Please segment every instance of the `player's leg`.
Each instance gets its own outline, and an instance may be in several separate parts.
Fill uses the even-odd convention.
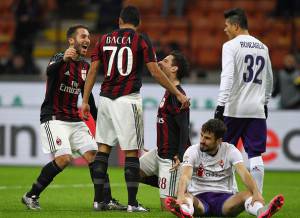
[[[245,119],[241,118],[225,117],[224,118],[224,122],[227,128],[227,130],[223,138],[223,141],[226,142],[230,143],[236,146],[237,146],[239,138],[242,136],[242,132],[244,131],[245,127]]]
[[[158,165],[156,157],[157,149],[153,149],[145,153],[139,158],[140,164],[140,183],[142,183],[153,186],[158,188]]]
[[[165,205],[167,209],[178,217],[185,218],[189,218],[195,216],[204,216],[209,215],[209,213],[210,209],[208,204],[206,203],[204,198],[199,195],[197,196],[193,196],[189,193],[185,193],[185,203],[181,204],[179,204],[175,198],[171,197],[167,197],[165,200]]]
[[[266,148],[267,130],[266,124],[266,120],[264,119],[249,119],[249,123],[248,124],[247,129],[243,135],[242,140],[243,138],[244,147],[247,148],[248,157],[250,166],[250,172],[256,182],[259,189],[262,194],[263,189],[264,171],[264,165],[263,160],[261,154],[265,152]]]
[[[55,156],[54,160],[45,165],[42,169],[35,183],[32,184],[32,188],[22,197],[22,201],[28,208],[33,210],[40,209],[38,199],[43,190],[53,181],[54,177],[58,174],[70,163],[72,159],[71,154],[71,150],[68,138],[70,131],[65,123],[61,121],[47,121],[41,125],[41,139],[43,146],[43,151],[46,153],[51,153]]]
[[[244,207],[245,202],[251,195],[252,194],[248,191],[242,191],[244,192],[239,192],[233,195],[226,200],[224,202],[222,208],[222,215],[227,216],[236,216],[245,210],[245,205]],[[257,204],[258,206],[262,204],[259,201]]]
[[[100,96],[97,117],[96,126],[96,130],[95,139],[98,144],[98,150],[94,160],[89,166],[91,170],[94,184],[95,191],[94,202],[94,210],[103,210],[108,209],[104,203],[105,199],[104,195],[105,185],[108,181],[107,172],[109,155],[111,150],[111,146],[115,146],[117,143],[117,139],[115,130],[113,124],[111,120],[111,116],[109,111],[110,109],[110,105],[114,103],[111,99],[104,97]]]
[[[178,184],[180,176],[180,168],[170,171],[174,165],[174,161],[173,160],[160,158],[156,152],[156,158],[158,161],[158,168],[159,174],[158,172],[159,180],[159,185],[161,204],[161,208],[162,210],[166,210],[165,199],[167,197],[171,197],[176,198],[177,196]]]
[[[149,211],[144,208],[137,202],[136,197],[138,190],[139,183],[140,177],[140,164],[138,155],[140,149],[143,149],[144,143],[144,136],[142,106],[142,100],[140,94],[129,94],[131,95],[124,96],[114,100],[110,106],[110,113],[115,131],[122,150],[125,151],[125,179],[127,187],[128,195],[128,205],[127,212],[138,212]]]

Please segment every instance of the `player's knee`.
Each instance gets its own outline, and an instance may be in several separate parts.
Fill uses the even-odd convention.
[[[63,169],[71,163],[72,159],[71,155],[61,155],[63,156],[56,157],[55,160],[56,164],[62,169]]]
[[[96,154],[96,151],[88,151],[83,154],[83,158],[89,163],[93,162],[95,158]]]

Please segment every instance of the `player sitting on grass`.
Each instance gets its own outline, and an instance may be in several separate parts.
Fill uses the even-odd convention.
[[[264,205],[264,200],[253,178],[244,165],[242,156],[239,150],[231,144],[221,141],[226,130],[226,126],[222,121],[215,119],[211,119],[202,126],[200,144],[190,146],[186,151],[183,157],[182,172],[179,183],[177,199],[170,197],[166,198],[165,203],[169,210],[178,217],[186,218],[195,216],[226,217],[232,217],[236,216],[245,210],[250,214],[262,218],[269,218],[281,208],[284,203],[284,199],[282,195],[278,195],[273,198],[268,205]],[[247,187],[248,191],[237,192],[237,190],[234,173],[235,169],[240,176],[242,181]]]

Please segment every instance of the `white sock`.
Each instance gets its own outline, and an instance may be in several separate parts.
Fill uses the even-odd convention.
[[[247,212],[252,215],[257,216],[258,214],[259,208],[260,210],[263,206],[263,204],[261,202],[255,201],[253,205],[251,205],[252,197],[252,196],[250,197],[246,200],[244,206],[245,204],[245,208],[246,212]]]
[[[194,213],[193,200],[193,199],[189,197],[186,197],[187,203],[185,204],[180,205],[181,209],[191,215],[195,214]]]
[[[261,193],[263,192],[263,188],[264,172],[264,165],[263,160],[261,156],[256,156],[258,157],[251,158],[249,159],[250,165],[250,172],[256,182],[257,186]]]

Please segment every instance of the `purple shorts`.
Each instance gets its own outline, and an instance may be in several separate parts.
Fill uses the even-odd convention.
[[[266,151],[266,146],[267,132],[266,121],[265,119],[251,118],[242,118],[224,117],[224,121],[227,127],[227,131],[223,137],[223,141],[230,143],[236,146],[240,137],[243,143],[244,148],[248,155],[248,158],[259,156]]]
[[[204,207],[204,216],[219,216],[217,217],[223,216],[222,211],[223,205],[226,200],[232,196],[234,195],[230,193],[221,193],[209,192],[205,192],[194,196],[200,200]]]

